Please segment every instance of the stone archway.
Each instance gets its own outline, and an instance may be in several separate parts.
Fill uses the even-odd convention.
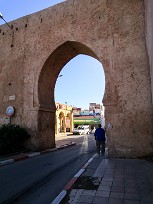
[[[60,72],[66,63],[67,63],[73,58],[79,54],[83,54],[88,55],[95,58],[99,60],[98,57],[90,48],[83,44],[79,42],[71,41],[67,41],[58,47],[48,58],[44,64],[41,71],[38,82],[38,97],[39,101],[38,122],[38,132],[37,132],[39,140],[39,149],[43,148],[44,143],[44,139],[46,140],[47,138],[47,143],[50,147],[54,147],[55,143],[54,133],[55,121],[54,122],[56,107],[55,109],[54,92],[55,84],[58,76]],[[66,115],[65,114],[65,119],[63,120],[66,125]],[[66,126],[65,124],[64,127],[64,132],[66,132]],[[72,118],[70,121],[71,125],[72,126]],[[43,144],[42,146],[41,143]],[[72,127],[71,128],[72,131]]]

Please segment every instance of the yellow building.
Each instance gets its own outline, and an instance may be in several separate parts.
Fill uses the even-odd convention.
[[[70,106],[66,104],[64,104],[56,103],[56,112],[55,129],[55,133],[57,134],[61,132],[72,132],[73,130],[73,110],[72,106]]]

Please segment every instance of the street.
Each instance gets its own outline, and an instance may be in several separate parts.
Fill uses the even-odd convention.
[[[87,135],[83,136],[75,136],[77,142],[78,138],[78,145],[65,149],[38,156],[37,157],[11,164],[0,168],[0,184],[1,188],[0,197],[0,203],[12,203],[21,204],[43,203],[47,204],[51,202],[55,198],[68,182],[78,171],[92,155],[96,152],[96,148],[94,139],[93,135]]]

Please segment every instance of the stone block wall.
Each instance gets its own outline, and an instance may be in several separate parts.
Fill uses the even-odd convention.
[[[145,20],[146,36],[146,42],[148,53],[150,68],[151,83],[152,93],[152,104],[153,102],[153,1],[151,0],[145,0]]]

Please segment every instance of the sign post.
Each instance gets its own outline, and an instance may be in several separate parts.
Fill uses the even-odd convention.
[[[7,117],[9,117],[10,121],[10,125],[11,123],[11,117],[14,115],[15,111],[14,107],[10,106],[8,108],[7,106],[6,113]]]

